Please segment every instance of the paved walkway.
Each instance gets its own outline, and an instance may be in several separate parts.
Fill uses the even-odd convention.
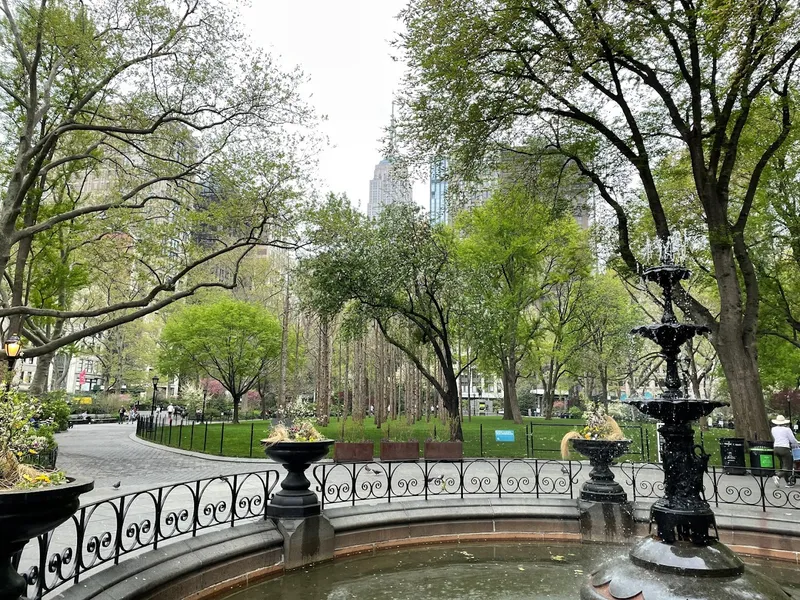
[[[87,503],[143,489],[149,489],[172,483],[230,474],[255,471],[261,468],[274,468],[274,463],[266,459],[229,461],[208,459],[164,449],[130,439],[130,435],[135,432],[135,424],[95,424],[91,425],[77,425],[72,429],[55,436],[59,445],[58,468],[73,476],[85,476],[95,480],[94,492],[82,496],[82,503]],[[117,490],[113,487],[118,481],[120,485]]]

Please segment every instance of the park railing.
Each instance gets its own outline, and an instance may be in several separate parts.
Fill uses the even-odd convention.
[[[409,499],[425,500],[446,497],[503,497],[521,495],[537,498],[554,497],[577,500],[582,483],[588,479],[590,469],[587,463],[578,461],[545,459],[476,459],[456,461],[427,461],[348,463],[320,463],[314,466],[312,473],[324,507],[374,502],[392,502]],[[769,509],[800,509],[800,489],[775,487],[769,472],[762,471],[758,474],[728,475],[721,468],[712,466],[704,476],[704,497],[714,507],[733,505],[752,507],[765,512]],[[613,472],[631,501],[655,500],[664,496],[663,469],[660,464],[625,461],[614,465]]]
[[[243,422],[237,425],[223,422],[205,422],[176,417],[171,420],[163,413],[155,418],[145,416],[137,421],[137,435],[143,439],[172,447],[222,456],[263,457],[259,439],[266,436],[268,425],[265,421]],[[466,436],[464,442],[465,455],[472,457],[529,458],[560,459],[560,438],[569,431],[576,429],[575,423],[559,423],[530,421],[520,425],[500,421],[491,427],[481,424],[477,430],[477,440]],[[657,450],[650,429],[640,424],[621,425],[624,433],[632,442],[625,458],[639,462],[651,462],[657,460]],[[497,441],[496,431],[511,432],[511,441]],[[385,434],[391,440],[391,424],[387,423]],[[432,429],[434,439],[437,433],[435,424]],[[703,445],[703,437],[700,431],[700,444]]]
[[[160,546],[177,537],[194,537],[205,530],[233,527],[240,523],[266,518],[266,502],[280,479],[278,470],[270,469],[257,472],[195,480],[119,496],[84,505],[64,524],[30,542],[20,555],[16,555],[13,565],[24,577],[28,585],[27,598],[38,599],[67,583],[79,583],[87,572],[118,563],[128,557]]]

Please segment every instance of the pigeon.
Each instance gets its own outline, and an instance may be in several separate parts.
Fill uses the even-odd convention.
[[[561,467],[561,472],[564,474],[568,475],[569,474],[569,470],[564,466]]]
[[[118,481],[112,485],[112,488],[117,489],[119,489],[121,485],[121,481]]]

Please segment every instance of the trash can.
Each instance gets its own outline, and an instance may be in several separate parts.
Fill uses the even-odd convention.
[[[748,441],[750,457],[751,474],[758,476],[769,476],[773,475],[775,470],[774,466],[773,441]]]
[[[745,438],[720,438],[720,454],[722,458],[723,473],[731,475],[746,475],[747,471],[747,466],[745,456]]]

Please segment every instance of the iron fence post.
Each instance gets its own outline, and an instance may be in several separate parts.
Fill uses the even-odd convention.
[[[192,421],[191,425],[190,436],[190,440],[189,451],[193,450],[193,440],[195,424],[195,421]]]
[[[181,420],[181,422],[179,426],[179,435],[178,448],[182,448],[182,434],[183,420]]]
[[[225,423],[223,420],[221,428],[220,444],[219,455],[222,456],[223,454],[224,431],[225,427]]]
[[[484,456],[483,445],[483,424],[481,423],[479,428],[480,434],[480,456],[482,457]]]
[[[230,524],[233,528],[235,524],[236,514],[236,510],[238,494],[238,475],[234,475],[233,478],[232,497],[231,506],[231,520]]]
[[[116,517],[116,531],[115,550],[114,563],[115,565],[119,564],[119,558],[121,549],[122,537],[122,529],[125,510],[125,496],[119,497],[119,505]]]
[[[155,520],[154,527],[153,544],[153,548],[155,551],[158,547],[159,536],[161,527],[161,517],[163,498],[163,488],[158,488],[158,494],[157,501],[155,509]]]
[[[497,461],[498,484],[498,498],[502,498],[502,480],[501,463],[501,459],[498,458]]]
[[[192,533],[192,537],[196,537],[197,529],[199,521],[200,492],[200,480],[195,482],[195,486],[193,502],[193,518]]]
[[[206,420],[205,424],[205,428],[203,444],[203,452],[206,452],[207,444],[208,427],[208,423]]]
[[[250,442],[250,443],[249,455],[251,459],[253,455],[253,450],[254,430],[254,423],[251,423]]]

